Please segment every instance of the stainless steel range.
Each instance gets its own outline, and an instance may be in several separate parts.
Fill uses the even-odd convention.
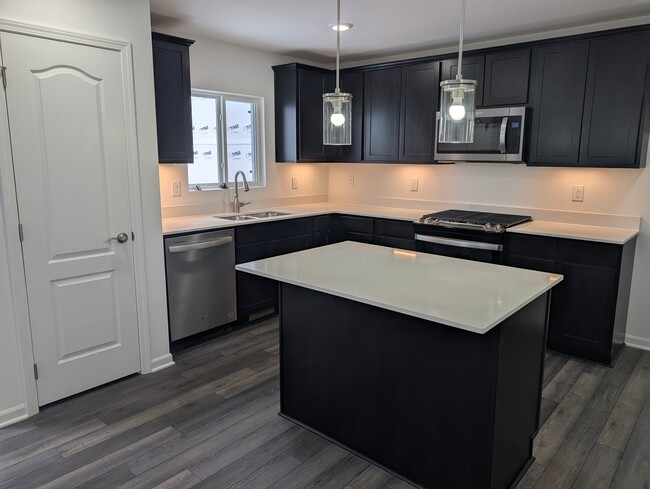
[[[451,209],[443,211],[424,215],[419,220],[414,222],[414,227],[417,250],[430,253],[492,263],[502,263],[503,251],[505,243],[505,229],[532,220],[531,216],[493,213]]]

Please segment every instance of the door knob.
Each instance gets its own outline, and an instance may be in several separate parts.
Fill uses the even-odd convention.
[[[123,233],[119,233],[116,237],[113,237],[109,238],[109,241],[115,240],[119,242],[120,243],[124,243],[128,241],[128,236],[127,234],[122,232]]]

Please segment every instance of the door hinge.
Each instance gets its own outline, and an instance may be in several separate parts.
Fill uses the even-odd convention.
[[[39,379],[38,370],[37,364],[33,364],[34,374],[35,380],[37,380]]]
[[[0,66],[0,74],[2,78],[3,89],[4,87],[6,90],[7,85],[6,72],[6,67],[4,66]]]
[[[24,240],[23,227],[21,223],[19,223],[18,228],[19,233],[19,237],[21,244]]]

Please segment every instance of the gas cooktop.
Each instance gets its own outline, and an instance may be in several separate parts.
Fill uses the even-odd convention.
[[[423,215],[416,223],[441,227],[471,229],[487,232],[499,233],[504,232],[506,228],[532,220],[532,216],[529,216],[471,211],[455,209],[450,209],[443,211]]]

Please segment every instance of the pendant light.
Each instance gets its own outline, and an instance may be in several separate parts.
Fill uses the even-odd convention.
[[[477,81],[462,79],[463,43],[463,36],[466,0],[462,0],[459,43],[458,72],[454,80],[448,80],[440,82],[441,90],[440,121],[438,139],[440,143],[472,143],[474,135],[475,109],[475,96]]]
[[[339,83],[340,31],[347,30],[353,25],[349,24],[341,24],[340,19],[340,0],[337,0],[337,23],[332,27],[336,32],[337,39],[336,62],[336,87],[334,93],[327,93],[323,94],[323,145],[351,145],[351,116],[352,94],[340,92]],[[343,28],[344,25],[347,29]]]

